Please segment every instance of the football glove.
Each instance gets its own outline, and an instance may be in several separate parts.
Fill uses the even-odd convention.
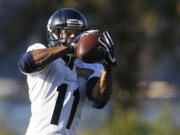
[[[105,68],[105,69],[110,70],[110,68],[114,65],[116,65],[115,50],[115,46],[114,41],[113,41],[111,36],[109,32],[107,30],[103,32],[101,37],[99,37],[98,41],[103,45],[100,47],[99,48],[100,51],[104,53],[105,56],[103,64]]]

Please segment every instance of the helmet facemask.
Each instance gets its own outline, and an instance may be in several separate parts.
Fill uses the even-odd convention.
[[[49,26],[48,28],[48,32],[47,37],[48,35],[49,46],[53,47],[56,46],[60,45],[61,43],[59,37],[61,30],[62,29],[61,26],[55,26],[51,28]]]
[[[70,43],[74,38],[84,31],[85,30],[79,29],[78,29],[70,27],[71,28],[67,27],[61,27],[57,26],[59,27],[55,27],[50,34],[49,32],[48,35],[50,40],[49,42],[51,45],[52,46],[66,45]],[[71,36],[74,35],[73,37]]]

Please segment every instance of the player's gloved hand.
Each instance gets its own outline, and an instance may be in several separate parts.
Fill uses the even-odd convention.
[[[85,31],[80,34],[74,38],[71,42],[72,43],[65,45],[67,46],[71,49],[71,53],[67,55],[69,56],[76,57],[76,46],[79,40],[86,35],[96,32],[98,33],[100,31],[96,30],[88,30],[86,31]]]
[[[70,52],[68,55],[68,56],[75,57],[76,57],[76,45],[77,43],[75,39],[77,38],[74,39],[71,41],[72,42],[66,45],[68,48],[69,46]]]
[[[100,36],[98,40],[102,45],[102,47],[99,47],[99,50],[103,52],[105,55],[104,61],[103,64],[105,70],[110,71],[113,65],[114,66],[116,65],[115,50],[115,46],[114,41],[113,41],[111,36],[109,32],[107,30],[105,31],[104,31],[101,37]]]

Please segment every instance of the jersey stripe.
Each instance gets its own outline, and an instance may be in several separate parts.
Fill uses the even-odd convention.
[[[67,84],[63,84],[59,86],[57,90],[59,92],[56,104],[54,110],[53,115],[51,120],[51,124],[58,125],[58,123],[61,112],[63,104],[67,89]]]

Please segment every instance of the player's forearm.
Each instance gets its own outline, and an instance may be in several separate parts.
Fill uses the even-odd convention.
[[[59,46],[57,47],[43,49],[33,50],[32,54],[33,56],[33,60],[34,58],[35,64],[39,67],[41,67],[47,65],[56,59],[60,57],[66,56],[65,55],[70,53],[71,50],[68,47],[64,46]]]
[[[93,96],[96,100],[101,102],[105,102],[111,97],[112,91],[112,83],[111,74],[112,74],[111,72],[103,71],[101,77],[97,83],[94,89],[93,90]]]

